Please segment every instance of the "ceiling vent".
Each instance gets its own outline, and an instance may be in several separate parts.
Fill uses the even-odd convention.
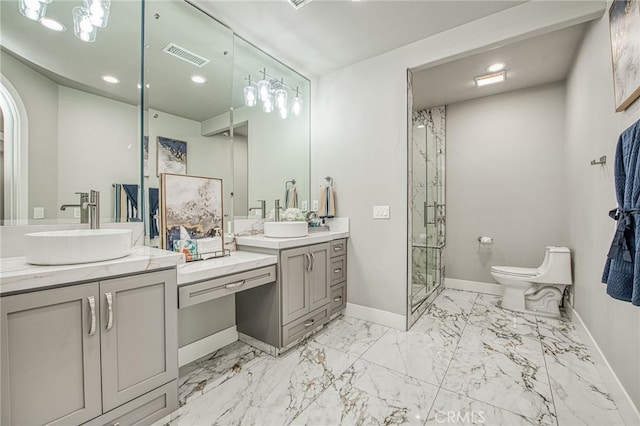
[[[299,9],[300,7],[304,6],[312,1],[313,0],[287,0],[295,9]]]
[[[162,51],[177,58],[187,62],[200,68],[211,61],[207,59],[172,43],[169,43]]]

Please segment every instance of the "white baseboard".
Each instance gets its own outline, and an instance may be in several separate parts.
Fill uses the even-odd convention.
[[[582,336],[583,340],[590,348],[592,352],[595,350],[599,356],[599,362],[595,363],[599,373],[611,395],[626,426],[627,425],[640,425],[640,414],[639,407],[635,406],[630,396],[620,381],[595,340],[578,313],[569,303],[564,304],[571,318],[578,321],[572,321]]]
[[[378,324],[401,330],[406,330],[406,316],[385,311],[351,303],[347,303],[344,314],[346,316],[360,319],[372,322]]]
[[[489,283],[465,280],[455,279],[449,278],[445,278],[444,283],[446,288],[468,291],[494,295],[503,295],[503,289],[502,285],[495,283]]]
[[[179,368],[183,366],[215,351],[238,340],[238,334],[236,326],[233,326],[194,342],[179,348],[178,351]]]

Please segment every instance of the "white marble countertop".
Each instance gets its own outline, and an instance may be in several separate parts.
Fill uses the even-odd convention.
[[[277,256],[258,253],[239,251],[233,251],[230,256],[186,263],[178,266],[177,271],[177,281],[178,285],[182,285],[187,284],[253,269],[266,266],[277,264]]]
[[[289,238],[277,238],[265,237],[263,234],[247,236],[236,236],[236,246],[242,246],[275,249],[283,249],[307,245],[331,241],[334,240],[349,237],[349,231],[331,231],[329,232],[319,232],[311,233],[305,237]]]
[[[78,264],[47,266],[33,265],[26,263],[25,257],[14,257],[0,258],[0,295],[14,293],[59,285],[69,283],[103,279],[115,276],[173,267],[185,262],[182,254],[149,247],[135,247],[131,255],[122,258],[106,261]]]

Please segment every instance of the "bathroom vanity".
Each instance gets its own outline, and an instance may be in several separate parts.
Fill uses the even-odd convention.
[[[130,256],[110,261],[60,266],[37,266],[26,264],[21,257],[2,259],[2,278],[0,282],[1,326],[0,362],[2,379],[1,424],[117,424],[152,423],[177,409],[177,334],[176,265],[183,262],[183,255],[140,246]]]

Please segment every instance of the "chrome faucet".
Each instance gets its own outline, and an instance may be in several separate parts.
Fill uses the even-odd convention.
[[[86,206],[89,201],[89,193],[83,192],[76,192],[80,197],[80,204],[65,204],[61,205],[60,210],[64,211],[68,208],[80,208],[80,223],[84,224],[85,223],[89,223],[89,218],[88,211]]]
[[[274,214],[274,218],[276,222],[279,222],[280,220],[280,200],[278,199],[275,200]]]
[[[260,206],[258,207],[252,207],[248,209],[250,211],[260,209],[261,211],[261,218],[264,219],[266,218],[266,201],[264,200],[257,200],[260,204]]]
[[[90,190],[90,202],[83,203],[83,208],[87,210],[89,214],[90,229],[100,229],[100,196],[99,191],[95,190]]]

